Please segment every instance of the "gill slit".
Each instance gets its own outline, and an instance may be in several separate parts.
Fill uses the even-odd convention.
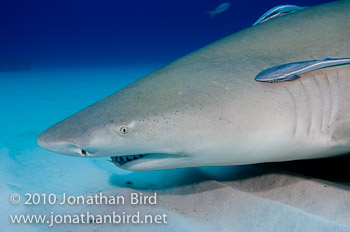
[[[297,111],[296,102],[294,97],[292,93],[287,86],[285,86],[286,90],[290,96],[292,100],[293,104],[294,116],[294,121],[293,134],[293,138],[296,134],[297,128]]]
[[[318,88],[321,102],[320,104],[321,110],[322,111],[320,123],[320,128],[319,126],[320,131],[322,131],[324,118],[325,112],[324,101],[323,97],[323,93],[320,86],[318,81],[317,80],[312,73],[312,78],[316,84],[317,88]]]
[[[330,120],[328,126],[335,121],[339,113],[340,109],[340,100],[341,92],[340,94],[341,89],[340,87],[339,74],[337,70],[336,74],[336,78],[335,83],[336,81],[334,88],[335,86],[335,91],[332,91],[332,98],[333,100],[331,114]]]
[[[308,122],[307,135],[309,135],[311,130],[312,122],[312,110],[311,106],[310,97],[308,92],[305,86],[299,78],[299,81],[303,89],[306,96],[307,103],[309,107],[308,108],[309,113],[308,116],[309,116],[308,118]]]

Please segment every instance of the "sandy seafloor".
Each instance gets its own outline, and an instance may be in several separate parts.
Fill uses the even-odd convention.
[[[58,121],[111,94],[136,79],[158,67],[157,64],[134,68],[133,66],[113,69],[35,70],[24,72],[0,72],[1,87],[0,96],[1,119],[0,162],[0,201],[0,231],[350,231],[350,184],[349,159],[345,157],[334,159],[229,167],[209,167],[147,172],[130,172],[119,169],[109,162],[107,158],[74,158],[45,151],[37,145],[36,138],[40,132]],[[11,224],[9,214],[49,214],[53,211],[58,214],[70,214],[88,211],[98,214],[107,214],[113,211],[137,212],[152,214],[167,214],[167,224],[77,224],[57,224],[53,226],[33,224]],[[24,205],[22,200],[17,206],[10,203],[10,194],[17,193],[23,197],[25,193],[56,193],[59,197],[64,193],[71,195],[93,195],[100,192],[109,195],[120,195],[127,196],[133,192],[141,192],[145,195],[157,194],[157,205],[132,206],[128,204],[122,205],[74,205]]]

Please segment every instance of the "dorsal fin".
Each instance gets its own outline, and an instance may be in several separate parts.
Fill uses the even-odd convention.
[[[277,17],[287,14],[292,13],[296,11],[303,9],[307,7],[302,7],[294,5],[280,5],[271,9],[262,15],[253,25],[254,26],[258,24],[262,23],[271,19]]]

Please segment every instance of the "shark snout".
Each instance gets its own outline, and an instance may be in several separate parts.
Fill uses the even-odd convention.
[[[77,145],[70,141],[66,141],[58,139],[57,138],[57,137],[52,135],[49,130],[46,130],[39,135],[37,139],[37,144],[38,142],[39,146],[45,149],[50,151],[59,153],[72,156],[89,156],[90,154],[88,151],[81,146]]]

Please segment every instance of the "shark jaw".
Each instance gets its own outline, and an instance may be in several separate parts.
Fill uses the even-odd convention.
[[[175,160],[180,161],[179,159],[183,159],[187,156],[176,154],[168,154],[154,153],[150,153],[148,154],[127,155],[123,156],[112,156],[110,161],[118,167],[122,169],[131,170],[138,170],[143,171],[154,170],[154,166],[157,166],[158,171],[159,170],[163,169],[167,169],[167,164]]]

